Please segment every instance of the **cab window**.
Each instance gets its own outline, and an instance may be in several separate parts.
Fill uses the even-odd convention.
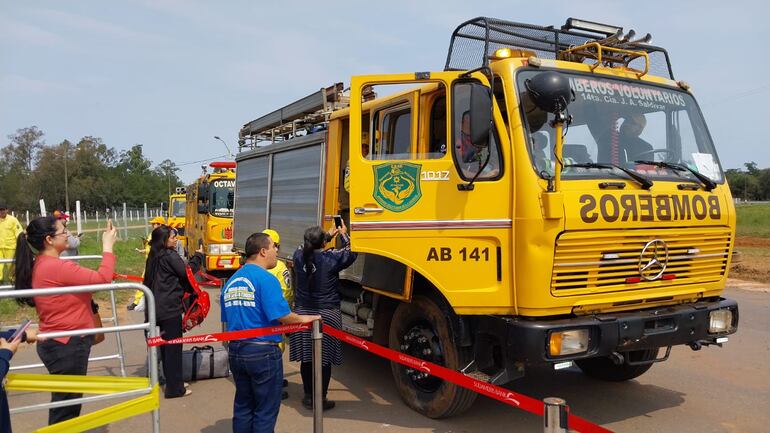
[[[447,152],[447,133],[446,122],[447,116],[446,111],[446,96],[440,96],[435,99],[431,108],[430,115],[430,129],[427,159],[439,159],[444,157]]]
[[[401,96],[387,105],[372,109],[368,147],[362,149],[366,158],[367,150],[371,152],[369,159],[379,160],[439,159],[445,156],[447,147],[446,132],[446,115],[447,107],[445,86],[441,83],[429,84],[420,83],[415,85],[384,85],[376,87],[376,92],[386,95],[395,91],[401,92]],[[421,99],[424,106],[419,106],[423,110],[421,114],[417,112]],[[417,123],[418,115],[425,118]]]
[[[375,135],[375,151],[376,159],[410,159],[411,137],[411,122],[412,112],[410,104],[404,103],[392,108],[384,110],[380,113],[381,121]]]

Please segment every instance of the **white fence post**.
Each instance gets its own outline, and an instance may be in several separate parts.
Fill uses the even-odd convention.
[[[29,225],[30,221],[29,215],[29,211],[27,209],[26,214],[26,222],[27,226]]]
[[[128,240],[128,232],[127,211],[126,204],[124,201],[123,206],[123,215],[124,235],[124,240]]]
[[[80,200],[76,200],[76,222],[77,232],[78,234],[82,233],[81,209]]]
[[[43,199],[40,199],[39,202],[41,214],[43,217],[47,216],[45,205],[45,203]]]
[[[144,220],[145,234],[145,238],[149,235],[148,222],[148,212],[147,205],[148,204],[144,203]]]

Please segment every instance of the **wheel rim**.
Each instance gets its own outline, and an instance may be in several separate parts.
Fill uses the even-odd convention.
[[[444,358],[440,340],[430,325],[426,324],[417,324],[408,329],[403,335],[400,348],[402,353],[436,364],[443,365]],[[407,379],[418,389],[424,392],[431,393],[437,391],[443,381],[438,378],[418,369],[406,367],[402,367]]]

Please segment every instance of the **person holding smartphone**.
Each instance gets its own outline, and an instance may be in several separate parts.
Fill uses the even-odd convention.
[[[82,267],[73,261],[60,259],[60,255],[67,247],[68,232],[62,222],[53,216],[35,218],[18,237],[15,255],[15,289],[22,290],[33,288],[39,289],[111,283],[114,274],[116,258],[112,251],[117,238],[117,231],[109,220],[102,238],[103,258],[97,271]],[[91,293],[77,293],[16,299],[20,303],[35,306],[39,319],[39,329],[41,333],[95,328],[94,317],[99,307],[93,302]],[[46,340],[37,344],[37,352],[50,374],[86,375],[91,347],[94,342],[94,334]],[[48,424],[53,424],[79,416],[81,409],[80,405],[49,409]],[[67,393],[52,393],[52,402],[78,398],[83,394]]]
[[[6,376],[10,368],[10,361],[17,350],[19,345],[23,342],[31,344],[37,341],[37,334],[35,330],[30,329],[25,331],[14,329],[0,332],[0,384],[4,382]],[[0,386],[0,433],[12,433],[11,429],[9,407],[6,393],[4,387]]]
[[[349,267],[357,259],[357,254],[350,250],[347,229],[341,218],[335,218],[336,228],[326,232],[320,226],[310,227],[304,233],[304,245],[294,252],[293,260],[296,279],[295,296],[295,313],[305,315],[321,315],[324,325],[342,329],[341,308],[341,298],[338,290],[339,280],[339,272]],[[304,392],[302,403],[305,408],[312,409],[313,405],[312,394],[312,340],[310,330],[290,334],[290,361],[300,361],[300,369]],[[326,398],[330,380],[332,364],[341,366],[342,360],[341,341],[324,334],[322,345],[322,380],[323,410],[330,410],[336,403]],[[325,245],[337,234],[340,238],[341,249],[324,249]]]

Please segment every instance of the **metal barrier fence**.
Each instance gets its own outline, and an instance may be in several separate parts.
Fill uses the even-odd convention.
[[[148,323],[86,329],[38,334],[38,338],[43,338],[47,339],[73,336],[92,335],[100,333],[117,333],[121,331],[145,331],[150,338],[158,337],[158,332],[155,321],[155,311],[156,307],[153,293],[144,285],[136,283],[113,283],[107,284],[22,290],[0,291],[0,299],[82,293],[92,293],[100,291],[131,290],[140,290],[144,293],[149,320]],[[149,387],[122,392],[117,392],[56,402],[39,404],[11,409],[11,414],[61,407],[94,402],[149,395],[154,391],[158,384],[158,364],[156,347],[148,347],[149,355],[148,373],[149,377]],[[156,406],[152,411],[152,428],[154,433],[160,433],[160,419],[159,410]]]
[[[116,332],[116,337],[117,353],[109,355],[93,357],[89,358],[89,362],[101,361],[118,359],[120,368],[121,376],[126,378],[125,359],[122,337],[120,332]],[[102,318],[102,323],[112,323],[113,326],[120,326],[117,315],[116,302],[114,292],[110,290],[110,302],[112,310],[112,317],[106,318]],[[65,260],[80,261],[99,260],[103,259],[101,255],[84,255],[80,256],[64,256],[59,258]],[[11,371],[39,368],[45,365],[41,363],[29,364],[10,367]],[[13,285],[0,285],[0,291],[13,289]],[[0,264],[7,263],[14,263],[14,259],[0,259]]]

